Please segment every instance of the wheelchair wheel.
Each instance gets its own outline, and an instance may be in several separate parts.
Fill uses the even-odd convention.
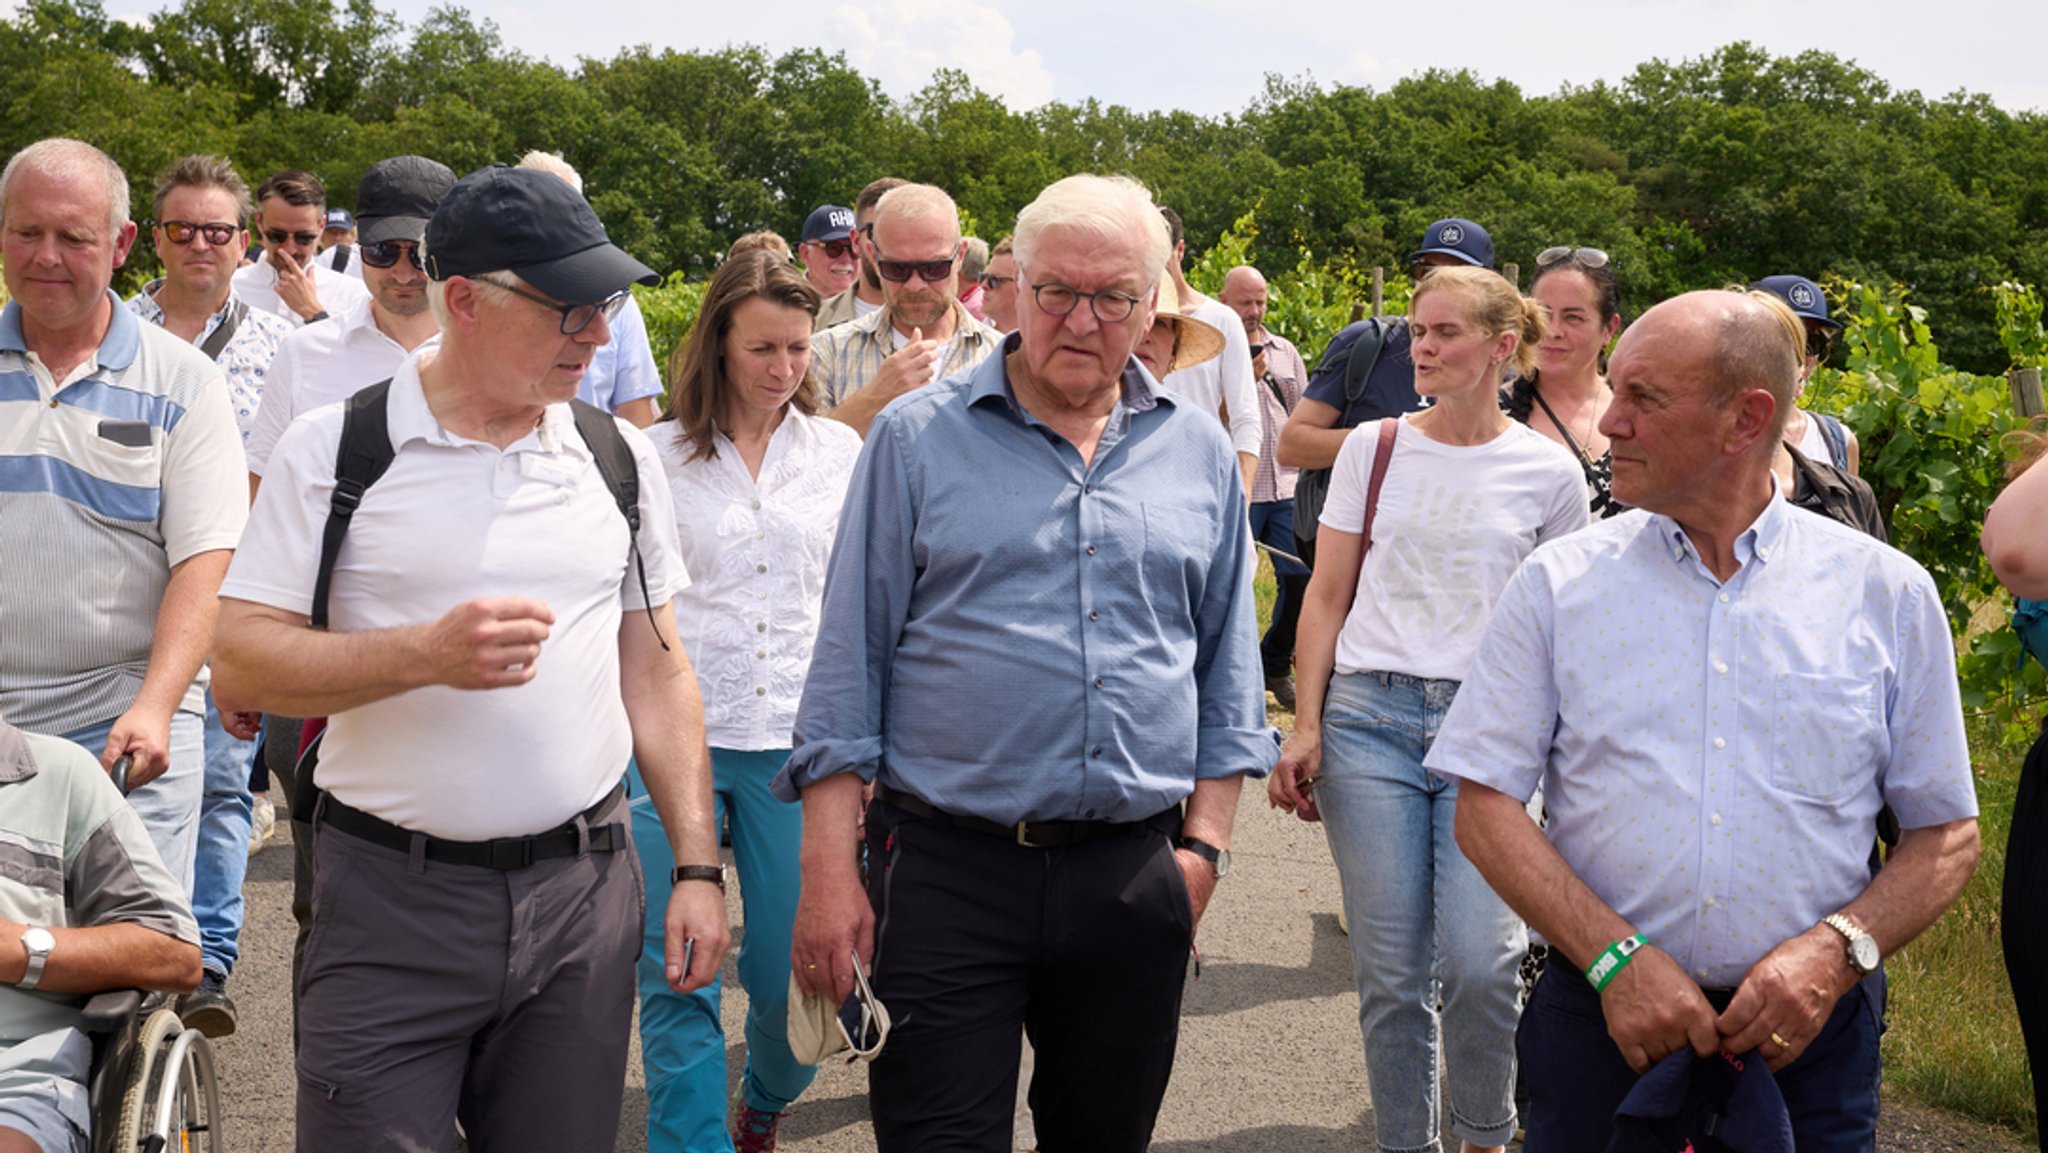
[[[192,1153],[196,1150],[219,1153],[223,1148],[217,1078],[210,1044],[198,1032],[184,1029],[174,1011],[163,1008],[150,1015],[138,1035],[112,1153]]]

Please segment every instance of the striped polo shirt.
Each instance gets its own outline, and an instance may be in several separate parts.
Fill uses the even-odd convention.
[[[158,612],[172,567],[201,552],[235,547],[248,509],[242,449],[222,370],[190,344],[138,318],[109,293],[109,327],[96,354],[59,383],[25,344],[19,303],[0,310],[0,716],[30,731],[63,734],[117,718],[134,703],[147,668]],[[181,708],[203,712],[204,670],[186,693]]]

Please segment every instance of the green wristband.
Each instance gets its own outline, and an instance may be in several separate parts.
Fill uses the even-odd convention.
[[[1597,993],[1602,991],[1620,971],[1628,965],[1634,953],[1647,943],[1644,935],[1637,933],[1629,938],[1611,943],[1585,972],[1585,976]]]

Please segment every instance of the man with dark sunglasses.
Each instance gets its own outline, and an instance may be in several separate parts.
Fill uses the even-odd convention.
[[[803,226],[797,256],[806,278],[824,299],[832,297],[853,288],[859,267],[853,247],[852,231],[856,222],[854,210],[835,205],[822,205],[812,211]]]
[[[224,370],[238,429],[246,440],[278,346],[294,328],[282,318],[250,306],[232,290],[231,280],[247,238],[245,224],[252,208],[249,190],[227,159],[195,154],[177,161],[161,175],[154,196],[154,242],[166,274],[147,285],[127,303],[138,316],[197,346]],[[205,710],[204,771],[191,898],[201,937],[203,975],[199,989],[180,1000],[179,1011],[185,1023],[211,1037],[226,1036],[236,1029],[236,1008],[224,988],[237,960],[254,799],[250,789],[250,767],[255,748],[252,718],[222,716],[209,695]]]
[[[963,246],[957,208],[945,191],[929,185],[903,185],[885,194],[877,204],[871,248],[884,295],[882,308],[866,317],[816,333],[812,339],[811,373],[834,408],[831,415],[864,434],[876,414],[891,401],[913,389],[973,367],[995,350],[999,334],[968,313],[958,300],[958,264]]]
[[[366,296],[362,283],[314,262],[325,225],[325,188],[310,172],[290,168],[276,173],[258,187],[255,231],[263,250],[262,256],[234,273],[234,290],[253,307],[272,312],[296,326],[311,323],[359,302]]]
[[[862,188],[855,201],[853,230],[848,237],[852,252],[859,262],[859,274],[849,287],[824,301],[814,322],[813,331],[819,331],[870,315],[879,309],[883,302],[881,282],[872,253],[872,229],[879,200],[890,191],[908,182],[898,177],[888,176],[876,179]]]
[[[420,156],[399,156],[380,161],[364,173],[357,190],[358,259],[362,265],[364,298],[336,313],[329,323],[310,325],[291,334],[282,344],[246,446],[253,494],[279,438],[296,417],[347,398],[363,387],[391,376],[408,355],[431,343],[439,332],[426,297],[427,277],[422,267],[421,238],[437,202],[456,181],[453,172],[439,162]]]

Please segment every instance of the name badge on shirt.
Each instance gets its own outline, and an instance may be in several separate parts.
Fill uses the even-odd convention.
[[[520,475],[526,479],[545,484],[560,486],[573,485],[582,470],[583,462],[572,454],[535,451],[525,451],[518,454]]]

